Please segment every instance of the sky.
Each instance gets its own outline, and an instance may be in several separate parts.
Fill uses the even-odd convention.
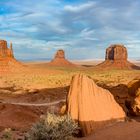
[[[109,45],[118,43],[123,44],[127,47],[129,59],[140,59],[140,0],[0,0],[0,39],[8,40],[8,45],[11,41],[13,44],[14,52],[17,59],[26,60],[32,60],[51,59],[55,53],[59,49],[64,49],[68,59],[78,60],[79,59],[104,59],[105,55],[105,50]]]

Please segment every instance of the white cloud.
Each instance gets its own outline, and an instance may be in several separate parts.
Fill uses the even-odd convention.
[[[96,5],[96,2],[90,2],[92,1],[88,2],[83,4],[81,4],[77,6],[70,5],[66,5],[64,8],[65,11],[72,12],[77,12],[75,13],[80,12],[86,10],[89,8],[90,8]]]
[[[89,40],[94,40],[92,41],[97,40],[98,40],[95,36],[95,30],[91,30],[88,28],[86,28],[82,30],[80,34],[80,36],[82,39]]]
[[[79,58],[100,57],[104,58],[104,54],[105,48],[112,43],[122,43],[126,45],[131,53],[130,52],[130,57],[135,55],[137,57],[139,56],[140,44],[139,40],[140,36],[139,30],[140,28],[140,8],[139,10],[140,4],[139,0],[137,2],[130,0],[118,0],[118,2],[111,0],[112,1],[104,0],[93,0],[95,1],[89,0],[78,1],[70,2],[72,1],[67,2],[62,0],[45,0],[41,2],[37,2],[40,0],[25,0],[23,1],[16,0],[12,1],[0,1],[0,5],[4,6],[3,13],[5,8],[7,10],[5,14],[1,14],[0,19],[0,37],[9,41],[13,41],[15,49],[16,54],[18,57],[26,55],[29,51],[30,54],[29,57],[41,56],[42,57],[48,57],[58,49],[61,48],[67,51],[70,51],[69,55],[72,59],[72,57]],[[94,54],[96,50],[97,54]]]

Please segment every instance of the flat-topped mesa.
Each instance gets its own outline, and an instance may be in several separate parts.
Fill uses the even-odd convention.
[[[49,63],[48,64],[48,65],[53,66],[59,66],[66,67],[70,67],[77,66],[67,60],[65,57],[65,53],[64,50],[61,49],[57,51],[55,55],[53,60]]]
[[[128,56],[126,47],[123,45],[119,44],[116,44],[112,45],[106,49],[106,53],[105,60],[116,60],[123,61],[127,61]]]
[[[127,60],[128,58],[127,48],[123,45],[121,44],[114,44],[112,45],[106,49],[105,61],[97,65],[95,68],[100,69],[100,68],[103,69],[140,69],[140,67],[137,66]]]
[[[10,48],[7,47],[7,41],[3,40],[0,40],[0,58],[14,58],[12,46],[12,42],[10,45]]]

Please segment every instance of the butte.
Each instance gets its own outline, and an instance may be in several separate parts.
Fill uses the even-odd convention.
[[[19,67],[20,69],[23,65],[15,59],[13,52],[12,43],[10,44],[10,48],[8,48],[7,43],[8,42],[4,40],[0,40],[0,73],[6,72],[10,72],[17,71]]]
[[[95,68],[108,69],[140,69],[140,67],[137,66],[127,60],[128,58],[127,48],[124,45],[120,44],[116,44],[112,45],[106,49],[106,52],[105,61],[97,65]]]
[[[65,54],[64,50],[58,50],[55,55],[54,59],[50,61],[52,62],[48,63],[49,66],[54,66],[67,67],[76,67],[76,65],[72,63],[65,58]]]

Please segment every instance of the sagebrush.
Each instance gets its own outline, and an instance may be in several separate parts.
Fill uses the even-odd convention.
[[[70,116],[70,115],[59,116],[52,114],[48,113],[48,114],[42,117],[41,118],[39,122],[33,125],[33,126],[29,132],[26,138],[28,140],[70,140],[72,139],[74,134],[78,134],[77,133],[79,129],[78,124],[74,122]]]

